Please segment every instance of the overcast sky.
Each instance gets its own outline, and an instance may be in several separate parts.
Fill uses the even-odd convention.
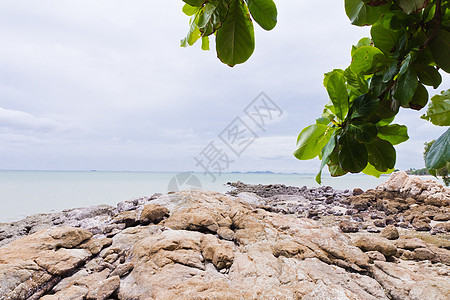
[[[0,169],[179,171],[200,170],[193,159],[212,141],[226,151],[218,136],[235,118],[245,116],[244,109],[260,92],[265,92],[283,111],[283,115],[265,127],[265,131],[254,129],[259,137],[239,157],[230,155],[233,161],[226,171],[267,170],[278,172],[317,172],[319,160],[299,161],[292,156],[298,132],[318,118],[328,96],[322,85],[323,74],[335,68],[344,68],[350,63],[350,46],[368,33],[367,28],[352,27],[345,15],[342,1],[278,1],[278,26],[269,33],[256,27],[256,50],[247,63],[231,68],[220,63],[214,51],[203,52],[198,44],[188,49],[178,46],[188,29],[188,18],[181,12],[182,0],[162,1],[145,0],[125,1],[111,0],[33,1],[1,0],[0,8]],[[396,123],[409,125],[410,141],[397,146],[397,168],[423,167],[423,143],[438,137],[444,130],[418,118],[423,112],[405,111],[398,116]],[[440,90],[449,88],[449,79],[446,75]]]

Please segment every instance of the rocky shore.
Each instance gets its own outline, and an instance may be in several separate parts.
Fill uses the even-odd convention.
[[[164,195],[159,194],[119,203],[117,207],[101,206],[68,210],[59,213],[36,215],[17,222],[0,225],[0,299],[305,299],[450,299],[450,247],[449,242],[450,220],[450,190],[431,180],[424,181],[399,172],[392,175],[388,181],[373,190],[334,191],[331,187],[311,188],[298,188],[279,185],[248,185],[241,183],[229,183],[235,189],[228,195],[213,192],[187,191]]]

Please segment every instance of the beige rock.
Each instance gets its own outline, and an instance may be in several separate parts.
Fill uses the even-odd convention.
[[[377,251],[369,251],[365,253],[369,258],[371,262],[378,261],[386,261],[386,260],[385,256],[381,253]]]
[[[362,236],[364,237],[360,237],[354,241],[355,246],[356,246],[363,250],[364,251],[377,251],[381,253],[386,256],[392,256],[396,255],[397,251],[397,249],[395,245],[384,238],[375,236]]]
[[[166,208],[160,205],[156,204],[149,204],[145,205],[141,213],[140,218],[140,223],[143,224],[147,224],[152,223],[157,224],[170,214],[170,211]]]
[[[86,240],[92,237],[91,233],[83,229],[68,227],[61,227],[44,230],[14,241],[0,248],[0,295],[6,299],[26,299],[46,291],[52,284],[55,275],[63,275],[70,272],[89,258],[91,254],[88,250],[75,248]]]
[[[85,299],[86,296],[89,290],[86,286],[72,286],[64,290],[62,290],[58,292],[53,295],[47,295],[39,299],[44,300],[74,300]]]
[[[387,239],[391,240],[395,240],[399,238],[399,233],[397,229],[394,225],[387,225],[381,232],[381,236]]]
[[[220,227],[217,231],[218,236],[222,238],[223,239],[231,241],[234,240],[234,231],[231,230],[231,229],[224,227]]]

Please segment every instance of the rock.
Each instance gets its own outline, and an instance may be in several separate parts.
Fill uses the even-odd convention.
[[[432,251],[426,248],[418,248],[413,251],[413,258],[417,260],[432,260],[435,256],[436,254]]]
[[[141,224],[147,224],[152,223],[157,224],[162,221],[165,217],[169,215],[170,211],[166,208],[160,205],[156,204],[148,204],[146,205],[145,205],[140,215],[139,219]]]
[[[439,213],[435,215],[433,219],[435,221],[449,221],[450,219],[450,213]]]
[[[0,249],[0,298],[12,299],[249,299],[425,299],[429,295],[437,299],[449,297],[450,254],[441,238],[424,233],[435,244],[430,244],[417,239],[399,239],[392,242],[377,236],[358,233],[343,234],[336,226],[344,220],[357,228],[370,230],[372,223],[371,214],[390,223],[423,221],[435,227],[437,213],[447,213],[447,208],[424,204],[432,183],[422,184],[418,196],[401,194],[397,191],[369,190],[354,197],[351,191],[335,191],[331,187],[307,188],[288,187],[281,185],[248,185],[237,183],[238,189],[246,194],[236,197],[206,191],[188,191],[140,198],[119,203],[116,210],[108,208],[93,210],[91,214],[81,209],[67,213],[68,218],[35,217],[36,225],[18,227],[21,236],[11,235],[10,224],[0,225],[0,237],[7,241]],[[387,208],[389,201],[399,214],[388,217],[377,207]],[[32,235],[27,230],[41,228],[37,220],[45,220],[46,229]],[[57,228],[50,227],[65,225],[66,220],[84,226],[89,230],[64,226]],[[405,210],[404,204],[411,205],[406,197],[417,200],[417,206]],[[353,208],[356,202],[366,202],[367,209],[358,210]],[[312,212],[321,217],[319,223],[305,217]],[[347,210],[354,210],[352,216],[336,217],[335,213],[343,213]],[[419,190],[417,180],[409,188],[415,193]],[[360,223],[348,222],[351,217],[358,219]]]
[[[350,222],[342,221],[341,223],[340,221],[339,228],[340,228],[342,232],[347,233],[354,232],[358,232],[359,230],[358,225],[359,224]]]
[[[388,225],[388,226],[384,228],[381,232],[381,236],[387,239],[391,240],[395,240],[399,238],[399,235],[398,231],[396,227],[392,225]]]
[[[397,249],[395,245],[390,242],[386,239],[381,237],[371,236],[363,237],[365,236],[357,238],[354,242],[354,245],[366,252],[369,251],[377,251],[388,257],[389,256],[395,256],[397,253]]]
[[[218,236],[222,238],[223,239],[231,241],[234,240],[234,231],[231,230],[231,229],[224,227],[220,227],[217,231]]]
[[[84,229],[68,227],[60,227],[58,228],[44,230],[14,241],[0,248],[0,294],[7,299],[26,299],[31,298],[35,295],[39,295],[51,288],[56,276],[63,276],[71,272],[86,261],[92,255],[88,250],[76,248],[81,244],[92,237],[91,233]]]
[[[364,192],[363,190],[359,188],[355,188],[352,193],[355,197],[356,196],[363,194]]]
[[[431,229],[431,227],[429,223],[421,220],[417,220],[419,221],[413,221],[413,226],[416,231],[430,231]]]
[[[378,227],[386,227],[386,220],[384,219],[378,219],[374,221],[374,225]]]
[[[431,230],[431,234],[443,233],[447,233],[450,232],[450,222],[446,222],[444,223],[439,223],[433,226]]]
[[[369,251],[365,253],[369,258],[371,262],[378,261],[386,261],[386,260],[385,256],[381,253],[377,251]]]
[[[128,227],[136,226],[139,222],[139,220],[138,215],[136,211],[123,211],[116,215],[112,220],[113,223],[116,223],[121,224],[119,223],[125,224],[125,228]]]

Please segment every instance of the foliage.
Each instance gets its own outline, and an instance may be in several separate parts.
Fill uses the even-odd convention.
[[[321,117],[313,124],[302,130],[297,140],[296,158],[303,160],[319,157],[322,161],[319,173],[316,179],[320,184],[322,169],[326,164],[332,176],[361,172],[378,177],[382,174],[393,172],[396,159],[396,152],[393,146],[409,139],[406,126],[392,123],[400,108],[420,110],[427,105],[429,96],[425,85],[437,89],[442,81],[441,71],[450,73],[450,0],[345,0],[345,12],[354,26],[371,26],[371,38],[364,38],[351,48],[351,64],[345,70],[336,69],[326,74],[323,82],[330,100],[325,106]],[[248,10],[255,21],[268,31],[276,25],[276,6],[271,0],[182,0],[187,3],[183,11],[192,16],[188,35],[182,44],[191,45],[198,39],[216,33],[216,49],[220,60],[231,66],[244,62],[250,57],[254,48],[254,33]],[[422,117],[439,126],[449,126],[450,103],[450,90],[432,98],[427,113]],[[431,170],[440,168],[450,160],[450,128],[433,145],[425,156],[426,166]]]
[[[437,169],[432,169],[428,170],[430,174],[431,174],[435,176],[441,176],[446,186],[449,186],[450,184],[449,169],[450,171],[450,161],[447,161],[443,166]],[[425,142],[424,155],[425,161],[428,153],[429,153],[436,141],[434,139],[433,141],[426,143]],[[447,146],[448,148],[448,143]]]
[[[218,58],[224,63],[231,66],[245,62],[253,53],[255,46],[254,31],[252,19],[258,23],[264,30],[272,30],[275,26],[277,22],[277,11],[275,3],[271,0],[229,0],[182,0],[186,3],[183,8],[183,11],[186,15],[191,16],[188,34],[181,42],[181,46],[185,47],[191,46],[201,38],[203,50],[209,50],[209,37],[214,34],[215,38],[216,50]]]

